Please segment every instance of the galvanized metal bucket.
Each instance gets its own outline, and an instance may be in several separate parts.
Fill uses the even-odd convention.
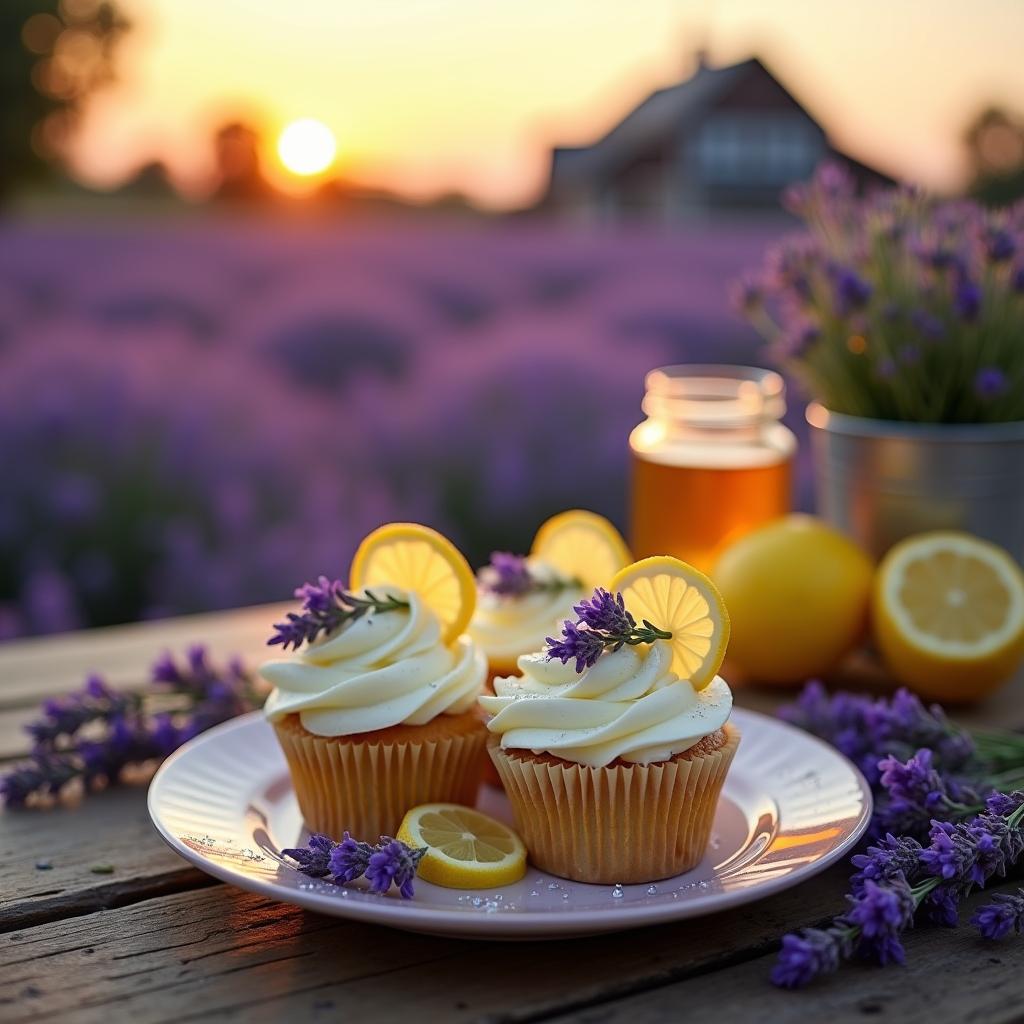
[[[955,529],[968,531],[1003,546],[1024,564],[1024,422],[952,425],[893,422],[836,414],[813,402],[805,414],[811,430],[818,512],[877,557],[902,538],[924,530]]]

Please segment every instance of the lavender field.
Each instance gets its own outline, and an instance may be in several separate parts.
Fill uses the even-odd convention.
[[[0,638],[286,598],[293,586],[319,572],[342,574],[359,537],[385,519],[418,519],[448,532],[478,564],[492,548],[523,549],[541,518],[566,506],[588,506],[624,523],[628,431],[640,418],[643,374],[654,365],[682,361],[763,362],[754,334],[729,307],[730,285],[779,234],[779,229],[704,228],[670,236],[637,230],[611,237],[540,225],[381,221],[320,228],[264,222],[3,227],[0,231],[0,515]],[[793,401],[789,421],[799,426],[799,401]]]

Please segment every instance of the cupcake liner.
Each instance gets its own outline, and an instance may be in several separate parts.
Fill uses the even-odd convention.
[[[467,716],[440,716],[424,727],[399,727],[364,736],[321,737],[304,730],[296,714],[272,723],[288,763],[295,792],[307,828],[339,840],[345,831],[362,840],[373,841],[381,835],[394,836],[406,812],[414,806],[434,802],[451,802],[475,806],[485,755],[487,731],[473,711]]]
[[[687,751],[666,762],[593,768],[523,751],[502,750],[497,736],[489,737],[488,751],[512,805],[517,826],[535,866],[556,875],[581,882],[611,884],[648,882],[678,875],[696,866],[704,856],[722,786],[741,736],[731,722],[724,727],[725,743],[714,751]]]

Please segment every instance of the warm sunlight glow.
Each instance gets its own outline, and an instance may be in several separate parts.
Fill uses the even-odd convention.
[[[690,76],[700,49],[716,67],[760,55],[842,149],[890,174],[901,173],[939,190],[957,188],[964,172],[963,130],[982,107],[992,103],[1016,110],[1024,93],[1024,3],[1005,0],[827,3],[812,0],[630,0],[550,0],[546,3],[515,0],[410,0],[374,3],[330,0],[220,2],[205,0],[123,0],[136,28],[127,35],[116,85],[96,92],[71,140],[75,169],[87,182],[113,188],[149,160],[162,160],[176,182],[201,195],[215,177],[209,136],[220,124],[240,120],[260,131],[274,125],[261,146],[267,168],[293,190],[318,184],[317,174],[308,170],[306,142],[279,155],[277,131],[297,117],[319,117],[340,142],[336,159],[350,184],[426,200],[461,191],[487,207],[502,208],[534,203],[548,187],[552,146],[585,145],[602,136],[654,91]],[[53,21],[33,21],[24,46],[43,48]]]
[[[279,137],[277,146],[278,154],[284,166],[295,175],[309,176],[321,173],[331,166],[336,153],[336,144],[334,136],[330,129],[323,123],[314,119],[305,118],[293,122],[287,125]]]

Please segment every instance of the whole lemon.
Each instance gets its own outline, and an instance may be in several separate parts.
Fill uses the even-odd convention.
[[[873,575],[872,561],[849,539],[810,515],[792,515],[770,523],[741,538],[722,553],[711,575],[723,595],[733,625],[726,658],[751,680],[782,683],[799,682],[829,670],[856,645],[865,629]]]

